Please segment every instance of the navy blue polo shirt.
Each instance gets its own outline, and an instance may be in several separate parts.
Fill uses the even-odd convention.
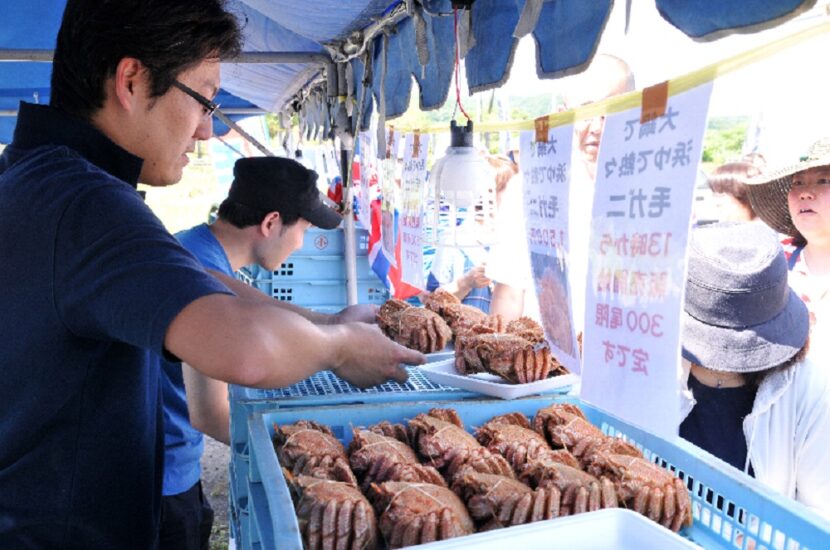
[[[158,366],[151,366],[150,352],[163,353],[164,336],[171,321],[186,306],[201,296],[231,291],[205,272],[196,259],[180,246],[143,202],[135,188],[142,162],[110,141],[90,125],[45,106],[21,104],[14,139],[0,157],[0,401],[0,547],[147,548],[153,546],[159,520],[163,463],[163,439]]]

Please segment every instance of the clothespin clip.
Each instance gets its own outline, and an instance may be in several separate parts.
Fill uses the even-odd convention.
[[[643,124],[656,119],[662,116],[666,113],[668,98],[668,81],[663,82],[643,89],[642,96],[642,107],[640,123]]]
[[[538,143],[547,143],[549,135],[549,120],[547,115],[534,119],[535,133],[535,141]]]

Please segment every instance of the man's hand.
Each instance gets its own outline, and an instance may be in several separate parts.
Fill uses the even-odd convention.
[[[426,363],[426,357],[421,353],[404,347],[394,342],[384,335],[378,327],[363,323],[349,323],[340,326],[344,333],[345,345],[341,347],[339,365],[332,370],[342,378],[359,387],[370,387],[387,381],[391,379],[401,383],[407,382],[408,374],[401,364],[416,365]]]
[[[334,323],[350,323],[357,322],[374,324],[376,321],[376,317],[379,309],[377,305],[371,304],[359,304],[346,307],[334,316]]]

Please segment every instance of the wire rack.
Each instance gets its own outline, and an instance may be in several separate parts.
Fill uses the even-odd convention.
[[[464,392],[456,388],[435,383],[426,378],[418,368],[408,367],[409,380],[404,384],[389,382],[366,389],[356,387],[329,371],[322,371],[305,380],[290,387],[266,390],[237,387],[236,396],[241,399],[252,400],[267,400],[304,397],[354,394],[363,395],[373,395],[391,393],[405,394],[410,393],[439,392]]]

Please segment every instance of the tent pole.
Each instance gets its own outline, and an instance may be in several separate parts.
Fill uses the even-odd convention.
[[[356,260],[357,254],[356,241],[356,230],[354,216],[352,211],[353,199],[353,192],[351,168],[351,159],[353,158],[354,138],[348,131],[340,134],[340,159],[344,200],[344,225],[346,284],[347,292],[347,305],[353,305],[358,304]]]

